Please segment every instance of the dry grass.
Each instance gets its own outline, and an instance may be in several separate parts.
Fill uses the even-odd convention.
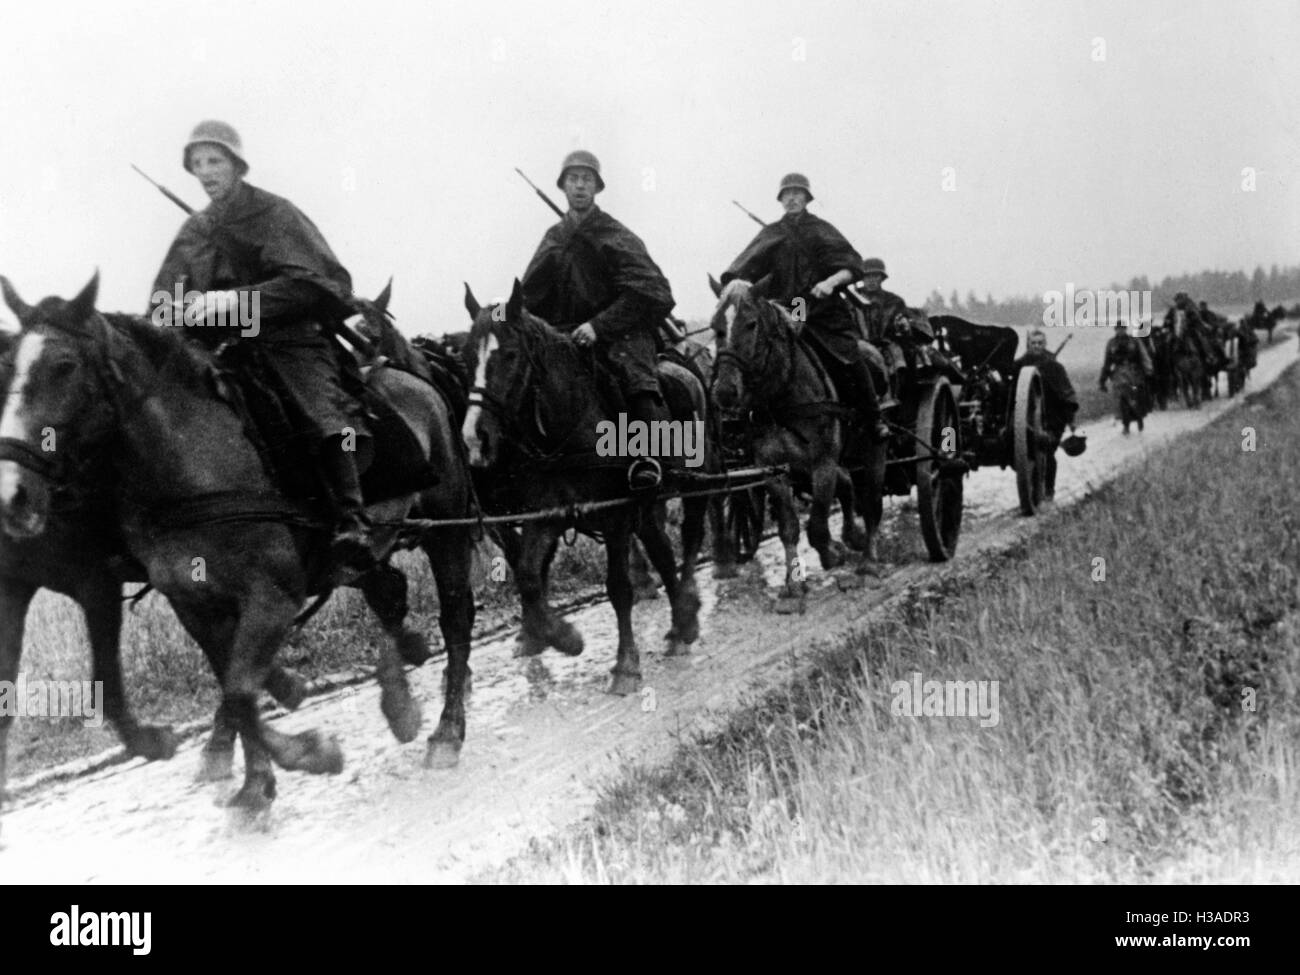
[[[684,743],[667,768],[626,770],[587,822],[483,879],[495,881],[626,882],[1272,882],[1300,880],[1296,725],[1300,627],[1300,520],[1289,501],[1300,460],[1300,373],[1294,369],[1247,412],[1233,413],[1045,526],[1030,545],[999,558],[985,578],[918,592],[887,619],[822,654],[810,675],[752,704],[720,734]],[[890,685],[917,670],[928,679],[1000,681],[1000,722],[993,728],[963,717],[910,718],[892,714]],[[1259,451],[1243,453],[1239,428],[1248,423],[1259,429]],[[1106,580],[1092,581],[1096,557],[1106,559]]]

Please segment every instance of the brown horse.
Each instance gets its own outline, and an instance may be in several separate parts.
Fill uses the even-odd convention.
[[[627,457],[601,455],[601,429],[615,415],[592,367],[571,340],[525,309],[518,280],[507,303],[481,306],[466,287],[466,308],[474,322],[463,353],[472,381],[470,407],[461,431],[473,466],[483,471],[490,486],[480,498],[494,515],[576,507],[591,502],[617,502],[628,498]],[[580,514],[524,522],[521,531],[500,533],[507,559],[513,567],[522,602],[522,654],[535,656],[550,646],[572,656],[583,652],[583,636],[549,607],[549,569],[565,527],[602,538],[607,555],[606,589],[618,622],[617,659],[608,691],[615,694],[635,693],[641,685],[640,656],[631,623],[633,596],[628,570],[630,538],[636,534],[662,580],[670,604],[672,625],[666,636],[668,655],[685,654],[698,636],[699,598],[694,577],[709,501],[702,497],[684,499],[680,575],[663,522],[663,505],[652,497]],[[688,372],[668,382],[661,362],[660,377],[669,411],[677,423],[700,423],[702,431],[709,431],[708,400],[704,386]],[[703,442],[702,471],[711,472],[720,469],[708,436]]]
[[[223,689],[214,743],[237,731],[245,744],[245,782],[231,804],[263,809],[275,796],[271,759],[283,768],[330,774],[342,768],[340,747],[315,731],[289,736],[267,725],[258,714],[257,695],[272,672],[273,658],[307,596],[327,593],[340,581],[328,555],[329,524],[281,496],[238,416],[213,384],[212,357],[179,334],[128,315],[103,316],[94,310],[98,276],[71,302],[50,298],[28,307],[2,278],[3,294],[23,325],[15,360],[20,365],[0,420],[8,439],[35,455],[40,430],[93,451],[111,443],[117,517],[126,545],[206,654]],[[429,764],[454,764],[464,737],[463,698],[474,606],[469,587],[471,541],[469,529],[446,529],[419,539],[437,577],[448,660],[443,717],[429,742]],[[471,511],[469,481],[455,435],[456,422],[443,398],[419,380],[394,370],[382,370],[376,383],[405,416],[422,419],[416,430],[428,462],[443,473],[440,483],[418,498],[421,515],[463,517]],[[32,466],[10,465],[2,469],[0,508],[7,532],[31,538],[43,534],[49,517],[48,490]],[[411,741],[419,726],[419,708],[409,695],[398,646],[383,646],[379,668],[385,714],[399,740]],[[402,520],[418,502],[411,494],[372,507],[380,569],[351,580],[364,590],[368,579],[378,580],[381,600],[396,601],[385,559],[406,526]],[[228,768],[228,757],[208,750],[204,758]]]
[[[799,526],[794,492],[796,483],[808,486],[813,500],[806,531],[809,543],[818,553],[823,569],[832,570],[844,563],[847,549],[865,551],[868,561],[876,560],[876,538],[882,513],[881,497],[886,457],[884,444],[873,444],[855,459],[865,467],[865,477],[858,479],[868,495],[861,498],[845,465],[846,418],[851,411],[842,404],[827,371],[798,336],[790,314],[778,304],[763,297],[763,283],[732,282],[725,294],[714,279],[709,280],[720,300],[712,321],[719,341],[714,393],[722,409],[746,409],[754,426],[754,461],[761,466],[788,465],[793,478],[777,477],[767,481],[778,511],[778,532],[786,552],[786,580],[777,609],[784,611],[801,610],[808,586],[797,553]],[[838,497],[843,515],[842,543],[831,540],[828,521],[831,504]],[[865,512],[865,532],[856,519],[860,504]]]

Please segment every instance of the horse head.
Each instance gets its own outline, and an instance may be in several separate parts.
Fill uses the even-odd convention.
[[[481,306],[466,283],[465,305],[473,323],[463,349],[463,356],[471,383],[469,406],[462,428],[462,436],[468,450],[471,467],[491,467],[499,458],[504,439],[520,412],[522,399],[534,377],[523,321],[528,314],[523,305],[521,283],[516,278],[508,301]]]
[[[112,422],[99,391],[108,362],[105,352],[109,326],[94,308],[99,282],[97,271],[88,284],[71,301],[49,296],[33,307],[24,302],[8,279],[0,277],[0,291],[19,321],[20,331],[11,340],[8,389],[0,419],[0,525],[13,537],[32,537],[43,532],[48,516],[52,486],[62,480],[74,454],[73,445],[92,443],[105,437]]]
[[[716,337],[718,349],[714,379],[714,394],[723,410],[738,409],[747,394],[754,395],[753,385],[762,380],[776,362],[783,332],[789,329],[787,317],[777,305],[767,299],[770,275],[753,284],[735,278],[724,287],[710,276],[710,284],[719,301],[710,322]]]

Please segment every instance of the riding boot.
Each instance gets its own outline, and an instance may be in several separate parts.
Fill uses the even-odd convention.
[[[373,563],[370,535],[370,521],[366,513],[354,451],[343,449],[343,437],[331,437],[323,444],[321,463],[333,497],[337,521],[331,547],[335,560],[341,564],[361,568]]]
[[[883,421],[879,400],[875,387],[875,382],[868,364],[864,359],[859,359],[847,364],[851,373],[858,410],[865,430],[869,431],[874,442],[883,442],[889,439],[891,435],[889,428]]]
[[[632,420],[644,422],[648,441],[651,431],[656,430],[655,423],[671,420],[670,414],[657,393],[649,392],[640,392],[629,396],[629,408]],[[656,489],[662,484],[662,466],[659,458],[647,455],[635,458],[629,466],[627,475],[629,488],[633,493],[645,493]]]

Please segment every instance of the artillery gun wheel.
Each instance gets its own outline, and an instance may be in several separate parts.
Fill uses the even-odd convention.
[[[951,385],[946,379],[940,378],[923,391],[915,428],[917,439],[930,446],[931,457],[916,462],[915,474],[922,534],[931,560],[937,562],[947,561],[954,555],[960,532],[963,509],[963,475],[951,466],[945,471],[944,461],[955,461],[961,455],[960,432],[960,417]]]
[[[1044,398],[1042,380],[1036,368],[1025,365],[1020,371],[1017,382],[1012,419],[1014,460],[1021,511],[1026,516],[1036,515],[1044,500],[1047,464],[1051,449],[1050,440],[1043,426],[1043,408]]]

